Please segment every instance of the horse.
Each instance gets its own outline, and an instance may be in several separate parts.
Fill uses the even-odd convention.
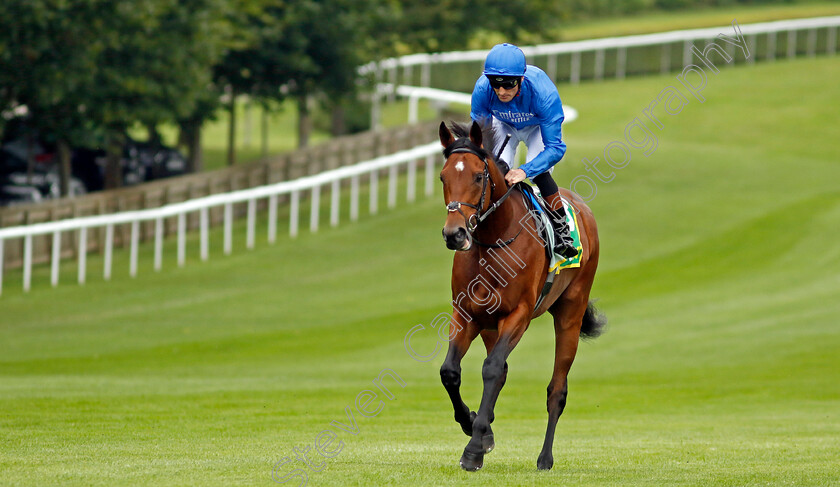
[[[507,187],[504,175],[493,154],[494,128],[473,122],[471,126],[451,122],[451,131],[443,121],[438,130],[446,161],[440,174],[448,214],[442,232],[447,247],[454,251],[451,281],[453,311],[450,318],[448,351],[440,370],[441,381],[453,405],[455,420],[470,439],[460,459],[460,466],[469,472],[482,468],[484,457],[495,445],[491,424],[494,420],[494,407],[507,377],[507,360],[533,319],[548,311],[553,316],[555,335],[555,361],[547,392],[548,422],[543,445],[537,460],[538,469],[547,470],[553,467],[553,447],[556,424],[565,407],[568,388],[567,376],[576,354],[580,337],[599,337],[606,322],[589,298],[599,259],[599,242],[596,223],[591,210],[579,196],[561,188],[562,194],[576,210],[582,250],[580,267],[565,269],[556,274],[550,286],[546,285],[551,260],[539,232],[540,223],[529,208],[524,193]],[[460,395],[461,361],[474,339],[480,335],[488,352],[482,367],[483,390],[478,411],[471,411]]]

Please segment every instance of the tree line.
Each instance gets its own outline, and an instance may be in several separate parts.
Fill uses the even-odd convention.
[[[286,99],[297,104],[299,143],[305,146],[311,124],[310,107],[315,98],[333,114],[333,131],[342,132],[344,108],[356,98],[361,85],[355,67],[370,61],[401,54],[465,49],[476,38],[537,42],[562,20],[604,13],[623,13],[629,8],[655,8],[658,4],[729,3],[724,0],[602,0],[594,3],[577,0],[446,0],[430,3],[399,0],[5,0],[0,3],[0,111],[8,114],[25,107],[27,125],[55,141],[62,181],[69,180],[71,147],[96,146],[106,149],[105,185],[110,188],[121,186],[120,160],[128,129],[139,124],[149,128],[150,139],[158,138],[156,127],[163,123],[177,124],[191,171],[201,170],[200,135],[203,124],[225,107],[231,112],[229,163],[234,164],[235,100],[243,94],[270,110]]]

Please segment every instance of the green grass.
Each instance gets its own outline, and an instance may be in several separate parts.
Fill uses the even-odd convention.
[[[579,21],[558,27],[558,35],[563,41],[580,40],[593,38],[653,33],[674,30],[724,26],[730,25],[735,18],[741,25],[749,23],[765,22],[798,18],[840,15],[840,3],[833,1],[806,2],[739,5],[676,11],[646,12],[639,15],[615,18],[611,17]]]
[[[327,427],[337,432],[343,450],[328,461],[308,451],[320,472],[309,471],[309,485],[838,485],[840,390],[836,387],[840,342],[840,258],[836,230],[840,222],[840,150],[835,135],[840,66],[835,59],[809,59],[724,69],[707,83],[705,103],[691,101],[678,116],[663,115],[658,148],[649,158],[634,149],[630,163],[592,199],[602,241],[601,265],[593,294],[611,321],[605,336],[581,346],[571,375],[568,407],[558,426],[554,470],[540,473],[534,468],[545,427],[545,391],[553,359],[550,318],[537,319],[510,358],[510,373],[496,410],[496,448],[478,474],[463,473],[456,463],[467,440],[455,423],[437,372],[442,353],[426,364],[413,360],[404,350],[403,337],[416,324],[429,325],[448,305],[451,253],[443,247],[439,233],[444,217],[439,187],[434,197],[369,216],[363,199],[361,221],[290,239],[284,235],[272,246],[261,237],[254,251],[245,251],[242,224],[237,224],[234,255],[221,256],[219,232],[214,232],[209,262],[200,262],[192,239],[185,268],[176,268],[170,253],[161,273],[151,271],[151,248],[143,247],[139,277],[129,279],[126,252],[116,253],[113,281],[101,282],[101,258],[90,255],[88,284],[72,284],[73,263],[63,266],[61,286],[49,288],[48,268],[37,268],[32,292],[23,295],[17,270],[6,272],[0,306],[0,462],[3,485],[271,485],[272,465],[312,444]],[[561,87],[563,100],[580,110],[581,118],[566,128],[569,153],[553,176],[562,184],[585,172],[580,159],[597,157],[666,86],[679,86],[673,75]],[[355,408],[355,398],[385,369],[392,369],[407,383],[404,389],[385,379],[395,395],[375,417],[363,417]],[[463,364],[463,393],[470,406],[478,403],[483,347],[477,343]],[[354,436],[330,425],[333,419],[347,424],[344,406],[350,406],[359,432]],[[431,334],[416,335],[416,351],[430,354],[435,344]],[[305,466],[295,460],[279,473]]]

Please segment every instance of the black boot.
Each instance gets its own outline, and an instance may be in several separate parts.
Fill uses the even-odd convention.
[[[566,214],[562,205],[555,209],[547,209],[548,214],[554,228],[555,240],[553,251],[557,254],[561,255],[567,259],[571,259],[578,255],[578,252],[574,245],[574,242],[570,234],[570,229],[566,218]]]

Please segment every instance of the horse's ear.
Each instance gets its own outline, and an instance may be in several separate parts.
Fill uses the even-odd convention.
[[[482,140],[483,136],[481,127],[477,121],[473,121],[470,131],[470,138],[474,144],[478,146],[478,147],[482,147]]]
[[[455,140],[450,131],[444,122],[442,121],[439,128],[439,134],[441,143],[445,149],[446,148],[456,141]]]

